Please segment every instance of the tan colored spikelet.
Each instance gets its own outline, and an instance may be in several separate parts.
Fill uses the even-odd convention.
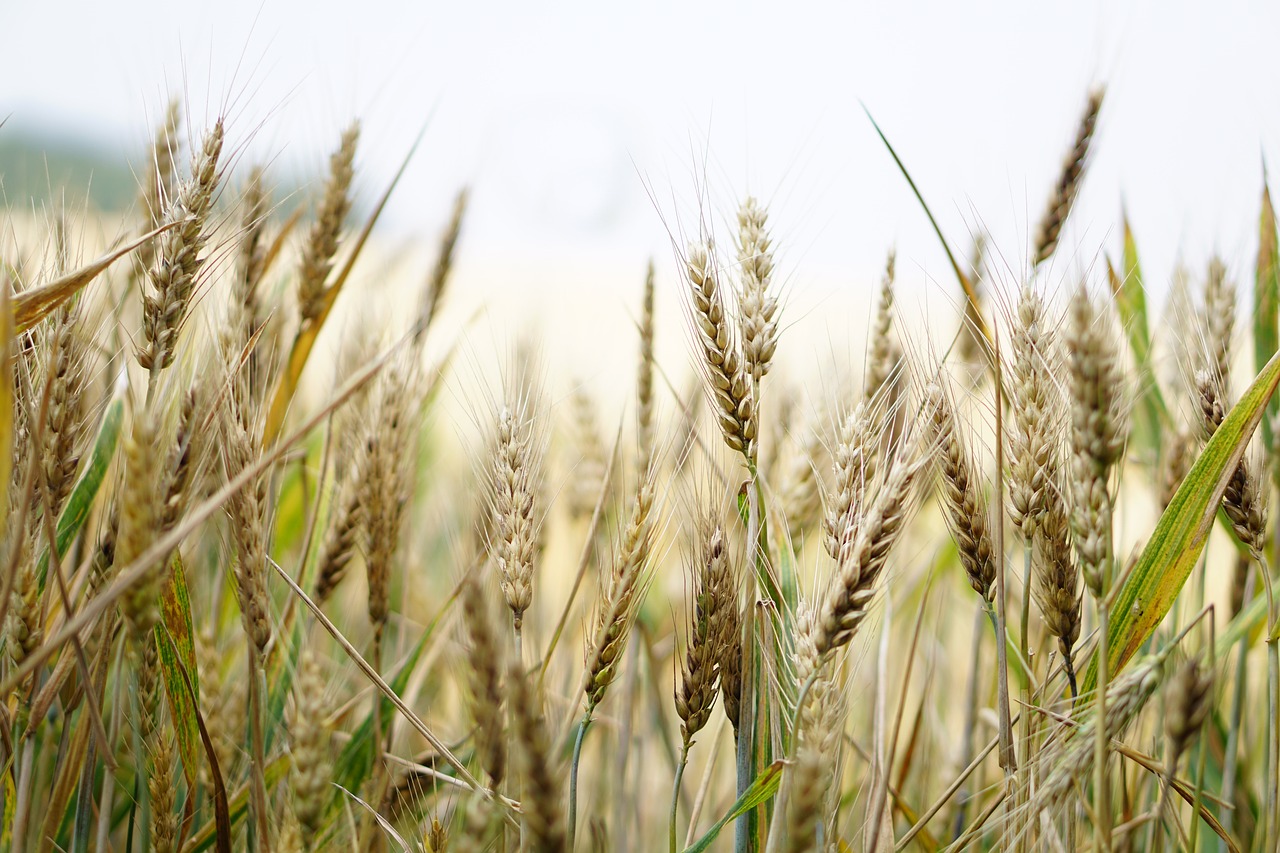
[[[682,736],[686,751],[695,736],[706,724],[713,708],[720,680],[719,649],[729,619],[725,611],[729,608],[737,609],[736,591],[723,580],[730,574],[728,551],[724,532],[713,518],[706,518],[698,526],[698,551],[691,574],[693,597],[685,655],[679,664],[680,679],[675,692],[675,708],[682,722]],[[732,637],[734,649],[739,647],[738,637]],[[732,598],[725,598],[728,591],[735,592]]]
[[[1077,725],[1068,729],[1063,737],[1050,743],[1042,753],[1043,764],[1048,770],[1042,781],[1042,787],[1035,800],[1047,806],[1059,807],[1068,802],[1070,792],[1078,787],[1081,779],[1088,779],[1093,772],[1098,721],[1095,705],[1090,706],[1091,713]],[[1110,739],[1121,737],[1158,688],[1164,677],[1164,655],[1152,655],[1138,661],[1108,686],[1105,707],[1105,731]]]
[[[1166,445],[1161,457],[1160,480],[1160,505],[1162,511],[1168,507],[1194,462],[1194,453],[1193,440],[1190,434],[1182,430],[1166,433]]]
[[[800,548],[806,535],[823,522],[822,491],[816,468],[821,450],[821,436],[819,430],[809,426],[804,429],[804,439],[798,444],[792,442],[792,450],[782,473],[781,482],[778,488],[783,517],[786,521],[788,535],[796,549]]]
[[[243,738],[242,714],[245,704],[243,697],[234,695],[237,689],[244,690],[244,679],[234,678],[229,685],[222,669],[223,660],[211,632],[201,631],[196,634],[196,658],[200,683],[201,711],[214,751],[220,773],[224,779],[234,778],[237,745]],[[200,768],[200,781],[207,788],[212,788],[212,772],[208,762],[202,762]]]
[[[1110,532],[1114,498],[1108,479],[1110,470],[1121,457],[1126,437],[1124,381],[1116,336],[1106,308],[1095,302],[1082,283],[1072,299],[1063,343],[1068,356],[1071,427],[1070,504],[1074,544],[1085,584],[1095,596],[1102,595],[1109,580],[1113,558]]]
[[[539,437],[536,392],[520,381],[514,398],[506,402],[497,414],[493,444],[493,457],[488,476],[488,496],[492,534],[491,551],[498,570],[501,587],[517,633],[521,630],[525,612],[532,603],[535,552],[537,548],[539,519],[536,514],[536,504],[541,484],[543,456]]]
[[[767,224],[767,212],[754,198],[748,197],[738,209],[738,260],[740,268],[741,285],[739,325],[745,372],[758,384],[769,371],[776,350],[778,335],[778,301],[769,291],[774,269],[772,243]]]
[[[414,330],[414,339],[419,340],[428,331],[439,309],[453,265],[456,248],[469,198],[469,190],[464,188],[456,195],[451,218],[441,238],[437,260],[428,278],[423,293],[418,322]]]
[[[655,496],[654,472],[650,470],[641,479],[632,505],[629,519],[614,553],[612,567],[605,579],[587,648],[585,672],[585,687],[588,717],[600,703],[615,677],[633,625],[636,612],[652,577],[649,559],[654,534],[652,513]]]
[[[1058,243],[1063,225],[1068,217],[1083,181],[1089,157],[1091,143],[1105,93],[1100,87],[1089,94],[1084,114],[1079,123],[1075,139],[1065,161],[1047,209],[1038,226],[1034,244],[1034,264],[1039,265],[1052,255]]]
[[[205,435],[197,419],[204,414],[200,409],[203,402],[200,385],[196,381],[182,398],[177,426],[166,467],[167,488],[161,516],[160,530],[165,533],[176,526],[192,496],[192,492],[198,488],[198,473]]]
[[[358,467],[342,478],[337,493],[333,499],[330,522],[327,526],[317,565],[317,577],[313,593],[313,597],[317,604],[324,604],[345,577],[351,561],[355,556],[363,521],[363,495],[358,483],[359,478]]]
[[[156,129],[148,160],[141,201],[147,217],[148,230],[152,230],[162,224],[165,211],[172,196],[174,182],[176,178],[176,159],[180,152],[181,101],[175,97],[169,101],[162,120]],[[144,267],[149,265],[153,257],[153,246],[145,245],[139,249],[139,261]]]
[[[1221,388],[1229,395],[1231,387],[1231,364],[1236,308],[1236,288],[1228,277],[1225,265],[1217,256],[1209,262],[1204,295],[1204,310],[1203,329],[1204,343],[1209,355],[1209,367],[1220,379]]]
[[[720,284],[710,242],[690,244],[684,266],[686,279],[691,291],[691,309],[700,351],[699,356],[709,389],[709,395],[715,403],[716,417],[724,439],[730,448],[743,454],[749,465],[755,463],[758,426],[748,374],[744,368],[741,354],[726,312],[724,291]]]
[[[1071,551],[1069,514],[1059,486],[1055,484],[1046,494],[1047,503],[1033,534],[1033,558],[1032,593],[1050,634],[1056,638],[1073,696],[1076,688],[1076,676],[1074,664],[1074,647],[1081,630],[1082,591],[1080,587],[1080,571]]]
[[[860,402],[841,422],[833,450],[834,485],[824,501],[824,543],[828,556],[833,560],[839,560],[842,543],[853,540],[860,507],[868,482],[874,481],[876,470],[875,463],[874,442],[868,404]]]
[[[601,491],[604,487],[604,479],[607,468],[606,450],[601,434],[594,400],[581,384],[576,384],[570,396],[569,407],[571,420],[569,431],[571,446],[577,453],[577,460],[572,473],[565,487],[565,500],[571,518],[578,520],[589,518],[593,512]]]
[[[269,598],[266,579],[268,554],[266,541],[269,506],[267,476],[263,473],[233,494],[225,504],[231,522],[232,537],[237,547],[236,588],[245,634],[260,653],[266,650],[272,632],[269,611]],[[228,479],[236,477],[255,463],[259,452],[249,426],[238,414],[225,409],[222,419],[223,466]]]
[[[359,122],[353,122],[342,134],[338,149],[331,155],[329,173],[310,233],[304,248],[298,276],[298,297],[300,314],[304,326],[318,319],[323,310],[328,277],[333,267],[340,235],[351,206],[350,188],[354,172],[354,160],[359,134]]]
[[[304,652],[299,662],[299,668],[293,689],[294,711],[289,730],[292,757],[291,782],[294,808],[304,841],[309,845],[316,837],[321,828],[331,788],[332,764],[329,751],[329,735],[325,726],[326,712],[324,705],[325,681],[319,665],[312,654]]]
[[[566,846],[566,832],[559,779],[552,765],[552,757],[541,699],[537,695],[518,662],[513,662],[507,676],[514,731],[514,755],[521,780],[523,826],[528,835],[529,849],[538,853],[563,853]]]
[[[1054,380],[1055,362],[1052,333],[1055,322],[1045,316],[1045,307],[1041,298],[1030,286],[1025,286],[1020,295],[1011,333],[1012,365],[1007,372],[1012,428],[1007,434],[1009,513],[1011,519],[1027,541],[1032,540],[1041,519],[1048,510],[1052,490],[1057,487],[1060,466],[1056,437],[1060,432],[1059,424],[1063,403]]]
[[[845,541],[840,543],[834,574],[820,611],[820,626],[815,643],[818,654],[824,656],[851,642],[865,618],[891,551],[903,532],[912,502],[912,487],[920,466],[918,450],[909,439],[888,464],[873,498],[856,525],[846,525]]]
[[[640,356],[637,372],[637,470],[647,470],[655,454],[655,406],[653,382],[654,378],[654,281],[655,277],[653,261],[649,260],[644,286],[640,327]]]
[[[504,779],[506,768],[506,737],[504,727],[504,695],[501,681],[505,668],[503,660],[503,646],[494,634],[490,612],[480,580],[475,576],[464,582],[462,592],[464,623],[470,642],[467,654],[471,712],[476,724],[476,745],[481,765],[489,776],[490,788],[496,790]]]
[[[150,413],[135,410],[131,430],[124,440],[124,481],[120,501],[120,518],[114,556],[116,565],[129,565],[148,549],[157,533],[162,511],[157,496],[161,481],[157,456],[154,451],[155,429]],[[163,575],[162,564],[155,564],[140,582],[132,585],[120,599],[121,609],[134,642],[152,646],[151,630],[161,619],[159,607],[160,585]]]
[[[1256,558],[1265,564],[1263,557],[1267,534],[1267,492],[1264,474],[1259,470],[1260,464],[1255,454],[1246,454],[1232,473],[1222,499],[1222,508],[1237,536]],[[1222,423],[1231,404],[1222,385],[1220,377],[1209,370],[1201,370],[1195,378],[1201,415],[1201,434],[1207,442]]]
[[[988,363],[985,353],[986,344],[981,329],[985,327],[981,306],[985,302],[987,238],[984,232],[978,232],[974,237],[969,266],[969,281],[978,304],[962,289],[960,294],[964,305],[961,314],[959,336],[956,346],[956,354],[961,363],[970,367],[985,370]]]
[[[1176,672],[1166,688],[1167,694],[1165,705],[1165,732],[1169,740],[1169,765],[1171,773],[1176,768],[1179,758],[1199,732],[1211,708],[1213,688],[1213,670],[1202,665],[1198,658],[1189,658]]]
[[[365,564],[368,582],[368,612],[375,629],[375,647],[388,617],[392,563],[397,550],[412,489],[411,462],[416,456],[416,420],[420,399],[419,379],[414,363],[401,359],[388,364],[380,378],[373,419],[369,427],[364,472],[364,522],[366,537]]]
[[[828,807],[829,789],[833,780],[840,776],[832,771],[838,764],[841,704],[840,692],[834,674],[834,668],[818,654],[817,644],[821,630],[817,611],[803,602],[798,609],[796,619],[796,647],[794,657],[795,680],[798,690],[808,685],[808,691],[801,706],[796,709],[796,740],[793,746],[794,758],[787,772],[787,829],[785,850],[792,853],[818,850],[818,828],[826,823]]]
[[[903,362],[903,351],[893,332],[894,290],[896,255],[890,251],[881,284],[876,315],[869,333],[871,350],[868,356],[864,386],[864,396],[867,401],[881,400],[885,411],[892,411]]]
[[[204,260],[201,256],[209,236],[208,221],[220,177],[219,162],[223,145],[223,121],[219,118],[205,136],[200,150],[193,159],[191,176],[181,187],[166,211],[165,221],[180,224],[156,238],[155,260],[148,275],[150,287],[143,300],[143,340],[137,351],[138,362],[146,370],[158,370],[168,367],[175,357],[177,336],[185,318]]]
[[[157,853],[174,853],[177,845],[180,816],[175,810],[176,792],[172,749],[168,733],[158,728],[149,746],[151,768],[147,779],[148,791],[151,802],[151,849]]]
[[[42,478],[51,516],[58,519],[73,486],[80,458],[80,446],[85,420],[82,412],[89,374],[87,359],[87,345],[79,307],[69,302],[57,312],[45,351],[49,395],[42,451]]]
[[[929,384],[925,392],[925,409],[936,449],[936,463],[939,470],[942,503],[948,526],[957,544],[961,563],[972,587],[981,597],[986,607],[993,599],[996,570],[995,553],[986,501],[979,483],[977,471],[965,439],[961,434],[953,402],[948,391],[941,383],[944,379],[940,376]]]
[[[240,201],[241,215],[235,266],[228,308],[228,341],[224,346],[229,352],[237,353],[249,346],[255,335],[263,333],[265,319],[260,287],[267,259],[266,224],[271,204],[262,167],[254,166],[246,180]],[[269,379],[265,374],[270,364],[270,346],[260,339],[247,356],[246,374],[250,397],[259,401],[265,395]]]
[[[4,634],[6,655],[14,666],[21,664],[31,652],[40,646],[44,635],[39,583],[34,566],[28,558],[19,561],[4,625]]]
[[[275,840],[275,853],[307,853],[307,848],[303,841],[301,828],[296,817],[291,810],[285,808],[285,812],[281,819],[279,832]]]

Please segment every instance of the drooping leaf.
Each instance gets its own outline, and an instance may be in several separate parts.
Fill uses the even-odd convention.
[[[84,266],[45,284],[25,290],[14,297],[12,303],[14,319],[18,333],[27,330],[41,321],[116,261],[180,222],[166,224],[113,250]]]
[[[1210,532],[1228,482],[1241,461],[1269,401],[1280,382],[1280,356],[1273,356],[1208,442],[1158,522],[1139,559],[1114,600],[1108,642],[1109,673],[1118,674],[1166,616],[1198,560]],[[1093,659],[1081,690],[1091,692],[1097,685],[1097,660]]]
[[[155,627],[158,655],[175,731],[179,754],[188,786],[194,785],[201,758],[201,751],[195,710],[199,703],[199,683],[189,594],[185,579],[185,570],[180,556],[175,554],[171,562],[168,583],[162,597],[163,624]],[[184,668],[192,685],[189,691],[183,675]]]
[[[700,853],[709,849],[723,828],[740,816],[757,808],[769,800],[777,793],[786,761],[779,759],[765,768],[735,802],[727,813],[716,822],[697,842],[685,849],[684,853]]]

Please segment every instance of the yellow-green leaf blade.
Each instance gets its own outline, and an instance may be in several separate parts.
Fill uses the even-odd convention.
[[[65,555],[87,520],[95,498],[101,487],[117,446],[124,414],[124,398],[118,393],[107,407],[87,464],[71,493],[57,524],[55,539],[59,558]],[[41,557],[38,567],[38,579],[43,586],[48,564],[47,550]]]
[[[189,592],[185,580],[185,570],[180,556],[175,555],[171,563],[168,584],[162,597],[163,625],[155,627],[158,655],[175,730],[179,753],[188,785],[193,787],[203,754],[196,714],[199,698],[199,686]],[[189,691],[183,677],[182,668],[188,675],[191,687]]]
[[[1230,477],[1242,459],[1250,438],[1260,422],[1268,402],[1280,382],[1280,357],[1273,356],[1208,442],[1161,517],[1139,559],[1114,600],[1108,643],[1109,672],[1117,675],[1166,616],[1198,560],[1211,529]],[[1089,692],[1096,686],[1097,662],[1094,658],[1081,689]]]
[[[721,818],[693,845],[685,849],[684,853],[700,853],[709,849],[722,829],[733,820],[763,804],[775,795],[779,787],[785,762],[780,759],[770,764],[752,783],[735,802],[728,812]]]

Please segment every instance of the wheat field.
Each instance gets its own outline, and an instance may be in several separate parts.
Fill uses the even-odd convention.
[[[1280,481],[1280,251],[1270,194],[1262,188],[1256,264],[1238,270],[1207,256],[1177,273],[1166,305],[1150,305],[1129,221],[1082,272],[1052,261],[1087,171],[1105,91],[1090,92],[1020,267],[978,238],[959,246],[938,228],[955,315],[926,333],[902,323],[890,246],[864,353],[813,378],[773,369],[789,345],[787,278],[766,205],[746,194],[733,210],[682,210],[668,265],[637,268],[623,348],[633,366],[594,386],[549,370],[536,330],[517,330],[486,366],[467,347],[474,316],[449,310],[454,259],[465,256],[468,195],[424,200],[449,221],[426,262],[377,291],[376,225],[395,180],[353,212],[363,148],[358,120],[334,140],[322,185],[286,210],[269,168],[248,163],[223,116],[194,127],[181,99],[161,111],[130,215],[109,231],[88,208],[10,209],[0,246],[4,502],[0,750],[4,850],[774,851],[1127,850],[1280,851],[1280,609],[1272,594],[1280,531],[1267,510]],[[884,145],[927,214],[924,196],[883,134]],[[681,342],[682,359],[661,359],[655,339]],[[678,305],[680,322],[660,328],[658,304]]]

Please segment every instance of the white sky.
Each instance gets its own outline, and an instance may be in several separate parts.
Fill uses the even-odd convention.
[[[353,115],[365,123],[360,179],[366,199],[376,195],[424,119],[432,117],[424,144],[389,212],[392,228],[434,238],[455,188],[466,181],[475,187],[463,262],[527,295],[558,285],[617,315],[634,303],[644,259],[652,253],[670,270],[673,256],[662,218],[696,221],[698,184],[709,185],[713,215],[722,222],[747,190],[769,201],[794,320],[816,324],[818,337],[839,337],[831,315],[855,309],[862,324],[886,250],[896,244],[900,273],[917,313],[949,310],[955,287],[927,222],[861,110],[864,102],[900,151],[956,247],[965,253],[976,222],[991,232],[996,249],[1019,270],[1091,84],[1110,84],[1090,174],[1056,267],[1061,276],[1073,275],[1107,249],[1115,254],[1122,198],[1132,218],[1151,288],[1160,293],[1179,254],[1198,272],[1212,250],[1221,251],[1243,286],[1251,281],[1263,155],[1280,171],[1280,63],[1275,60],[1280,5],[1237,2],[942,3],[447,3],[223,0],[219,2],[0,3],[6,42],[0,64],[0,109],[22,124],[51,123],[108,140],[123,152],[140,150],[169,91],[185,91],[197,126],[230,103],[231,135],[242,141],[257,129],[246,157],[315,168]]]

